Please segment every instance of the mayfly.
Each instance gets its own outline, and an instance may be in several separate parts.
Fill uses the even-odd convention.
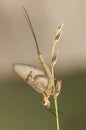
[[[54,89],[53,87],[53,83],[54,79],[53,75],[47,65],[46,62],[45,62],[43,57],[39,50],[38,44],[35,33],[34,32],[32,24],[28,14],[25,8],[23,6],[24,14],[24,15],[30,28],[35,41],[37,51],[39,60],[41,64],[43,69],[44,69],[44,72],[35,67],[31,65],[21,64],[23,63],[17,63],[13,65],[13,69],[16,73],[19,76],[26,82],[35,89],[35,90],[43,95],[43,104],[48,110],[50,107],[50,103],[49,99],[51,95],[53,95],[55,100],[56,100],[56,99],[60,92],[61,88],[61,79],[59,82],[58,80]],[[55,41],[52,48],[53,53],[52,58],[52,66],[51,64],[52,68],[56,63],[57,56],[57,52],[54,53],[54,50],[55,46],[59,39],[62,32],[62,30],[63,24],[60,26],[59,27],[55,36]]]
[[[28,14],[25,8],[23,6],[24,12],[24,14],[27,21],[30,27],[32,34],[34,38],[37,50],[39,60],[44,70],[44,72],[33,66],[19,63],[15,63],[13,66],[13,70],[15,71],[18,76],[19,76],[26,82],[31,86],[37,91],[43,95],[43,104],[48,110],[50,107],[50,103],[49,98],[51,95],[53,90],[52,89],[52,75],[50,70],[44,60],[41,53],[40,53],[39,49],[38,44],[35,33],[34,32],[33,27]]]

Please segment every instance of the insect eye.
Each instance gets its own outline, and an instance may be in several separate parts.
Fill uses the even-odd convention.
[[[42,103],[48,110],[50,107],[50,103],[48,99],[45,100],[45,98]]]
[[[45,101],[43,99],[42,103],[45,107],[47,105]]]

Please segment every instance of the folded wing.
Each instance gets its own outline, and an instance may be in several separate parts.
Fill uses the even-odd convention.
[[[14,64],[13,67],[13,69],[19,77],[20,77],[25,81],[37,91],[41,93],[43,93],[43,91],[45,91],[48,85],[48,79],[44,72],[33,66],[19,63],[18,64]]]

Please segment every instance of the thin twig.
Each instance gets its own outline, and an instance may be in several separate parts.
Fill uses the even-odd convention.
[[[54,99],[55,108],[56,116],[56,126],[57,130],[59,130],[59,123],[58,112],[57,99]],[[54,75],[54,70],[52,66],[52,71],[53,83],[53,87],[55,90],[55,88]]]
[[[54,71],[54,67],[56,63],[56,61],[53,62],[52,58],[53,60],[53,57],[55,61],[57,58],[55,54],[55,47],[60,38],[60,37],[62,33],[62,28],[64,24],[61,24],[58,29],[55,35],[54,42],[52,46],[51,60],[52,61],[51,65],[51,69],[53,81],[52,80],[53,84],[52,82],[53,86],[53,90],[55,91],[56,89],[55,82],[54,78],[55,80]],[[56,116],[56,126],[57,130],[59,130],[59,123],[58,110],[57,100],[57,96],[55,94],[54,99],[55,108]]]

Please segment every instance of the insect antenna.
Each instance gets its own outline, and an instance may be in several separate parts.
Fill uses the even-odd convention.
[[[47,109],[47,111],[54,115],[56,118],[56,114],[50,109]]]
[[[63,112],[62,112],[58,110],[58,113],[62,115],[63,115]],[[56,110],[52,108],[49,109],[55,112]]]
[[[24,6],[22,7],[24,11],[24,15],[28,24],[29,24],[29,26],[33,35],[36,45],[38,56],[40,53],[37,40],[36,36],[34,32],[32,24],[28,14]]]
[[[51,108],[50,109],[46,109],[47,111],[51,113],[56,117],[55,110],[56,109]],[[60,115],[64,115],[62,114],[64,113],[58,110],[58,112]]]

